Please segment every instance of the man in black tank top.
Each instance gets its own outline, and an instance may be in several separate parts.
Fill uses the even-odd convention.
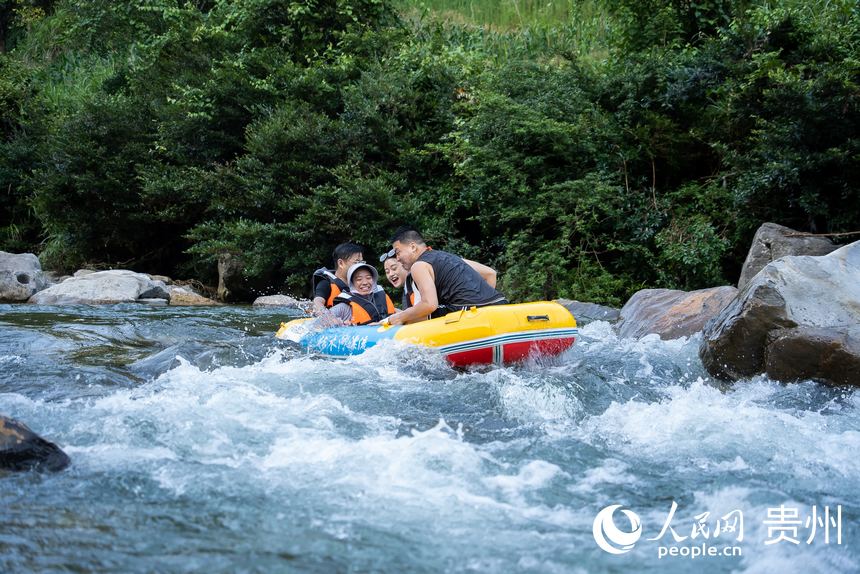
[[[455,255],[442,251],[429,249],[420,234],[416,230],[409,228],[400,228],[392,239],[396,258],[411,275],[417,289],[421,295],[420,300],[413,307],[392,315],[383,321],[394,325],[412,323],[424,320],[430,315],[440,311],[444,313],[475,306],[482,306],[508,303],[505,297],[495,289],[496,273],[493,269],[479,263],[463,259]]]

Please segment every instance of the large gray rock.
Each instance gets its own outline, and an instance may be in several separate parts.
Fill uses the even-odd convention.
[[[37,256],[31,253],[21,254],[14,254],[0,251],[0,301],[27,301],[31,296],[47,287],[49,281],[42,271],[41,265]]]
[[[61,283],[52,286],[30,297],[29,303],[48,305],[77,304],[102,304],[134,302],[140,299],[169,299],[169,294],[164,283],[152,280],[149,275],[126,270],[109,270],[89,273],[67,279]]]
[[[750,280],[768,264],[783,257],[804,255],[817,256],[825,255],[839,248],[828,239],[823,237],[799,236],[789,236],[798,233],[793,229],[772,223],[765,223],[760,226],[755,235],[742,269],[737,288],[742,289]]]
[[[58,471],[67,467],[70,463],[69,457],[56,445],[40,437],[22,423],[4,416],[0,415],[0,470],[22,471],[29,470],[39,470]]]
[[[729,286],[689,291],[662,289],[647,289],[636,292],[620,311],[620,320],[617,326],[619,337],[638,338],[650,334],[658,334],[661,339],[672,339],[695,334],[701,331],[708,320],[715,316],[737,296],[737,289]]]
[[[596,321],[606,321],[614,324],[620,317],[620,313],[619,309],[614,308],[597,304],[566,299],[558,299],[557,302],[566,308],[574,317],[579,327],[583,326]]]
[[[810,327],[804,326],[774,331],[769,334],[765,357],[765,372],[771,379],[783,381],[814,379],[824,383],[839,385],[860,385],[860,325],[852,327]]]
[[[860,326],[860,242],[855,242],[824,256],[788,256],[769,264],[746,285],[737,298],[706,326],[699,353],[707,370],[716,377],[732,380],[753,376],[765,372],[768,347],[781,339],[775,331],[801,326],[808,327],[838,328]],[[776,347],[770,360],[772,372],[778,372],[777,357],[785,357],[785,353]]]

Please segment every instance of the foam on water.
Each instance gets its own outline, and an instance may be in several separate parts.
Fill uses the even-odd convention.
[[[610,458],[605,460],[598,466],[587,469],[577,476],[575,481],[567,489],[573,493],[588,494],[592,494],[600,489],[600,487],[607,484],[630,485],[635,485],[638,480],[636,476],[630,472],[629,466],[625,463],[619,460]]]
[[[629,401],[625,403],[612,403],[606,411],[585,421],[580,430],[582,440],[601,444],[642,461],[668,464],[687,471],[711,467],[784,474],[815,482],[822,488],[835,477],[855,481],[860,475],[860,459],[853,455],[860,447],[857,416],[846,417],[798,408],[774,409],[774,401],[783,389],[782,385],[763,379],[740,384],[726,393],[698,378],[690,387],[674,386],[664,388],[665,398],[657,402]]]
[[[571,421],[576,419],[582,411],[582,404],[556,377],[549,377],[536,379],[526,374],[499,369],[485,375],[485,381],[497,384],[500,400],[505,412],[510,416],[525,423],[563,421]]]

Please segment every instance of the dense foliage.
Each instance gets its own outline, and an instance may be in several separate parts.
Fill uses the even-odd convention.
[[[37,250],[45,266],[67,271],[86,264],[114,265],[212,280],[218,253],[241,254],[248,278],[261,289],[307,294],[309,271],[327,262],[332,246],[350,238],[379,253],[394,227],[408,221],[424,229],[432,244],[497,266],[505,292],[517,300],[562,296],[616,304],[642,286],[696,288],[734,281],[754,230],[765,220],[819,233],[855,231],[860,221],[860,53],[860,11],[855,2],[783,3],[739,1],[619,0],[598,4],[570,1],[559,23],[496,28],[417,9],[419,2],[376,0],[148,0],[135,3],[9,0],[0,5],[0,250]]]

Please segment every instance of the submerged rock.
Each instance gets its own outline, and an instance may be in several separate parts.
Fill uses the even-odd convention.
[[[29,298],[29,303],[48,305],[79,304],[102,304],[134,302],[140,299],[169,299],[169,294],[164,283],[152,280],[149,275],[126,270],[108,270],[77,275],[37,293]]]
[[[24,302],[36,293],[46,288],[49,282],[42,270],[38,257],[32,253],[16,254],[0,251],[0,301]]]
[[[798,233],[793,229],[772,223],[765,223],[760,226],[755,235],[743,266],[737,288],[742,289],[747,283],[769,263],[786,256],[798,256],[802,255],[819,256],[827,254],[839,248],[826,238],[806,236],[790,236]]]
[[[837,336],[835,331],[824,337],[823,331],[779,331],[796,327],[853,328],[860,324],[860,242],[855,242],[824,256],[789,256],[769,264],[745,286],[737,298],[706,326],[699,354],[707,370],[715,377],[734,380],[770,371],[782,378],[794,372],[810,373],[807,378],[830,380],[828,373],[840,368],[848,369],[850,361],[843,364],[844,354],[834,353],[831,360],[838,363],[825,368],[814,359],[814,348],[820,349]],[[791,365],[784,364],[792,352]],[[776,345],[771,354],[770,345]]]
[[[659,289],[647,289],[636,292],[620,311],[620,321],[617,326],[619,337],[640,338],[649,334],[658,334],[661,339],[672,339],[692,335],[701,331],[708,320],[716,315],[737,296],[738,290],[731,285],[688,292],[679,290]]]
[[[614,324],[620,317],[620,313],[619,309],[614,308],[597,304],[566,299],[558,299],[557,302],[566,308],[574,317],[579,327],[583,326],[596,321],[606,321]]]
[[[299,300],[287,295],[271,295],[258,297],[253,301],[253,306],[268,306],[287,307],[300,310],[302,309],[302,305]]]
[[[22,423],[4,416],[0,415],[0,470],[22,471],[29,470],[38,470],[59,471],[67,467],[71,462],[68,456],[56,445],[40,437]]]

